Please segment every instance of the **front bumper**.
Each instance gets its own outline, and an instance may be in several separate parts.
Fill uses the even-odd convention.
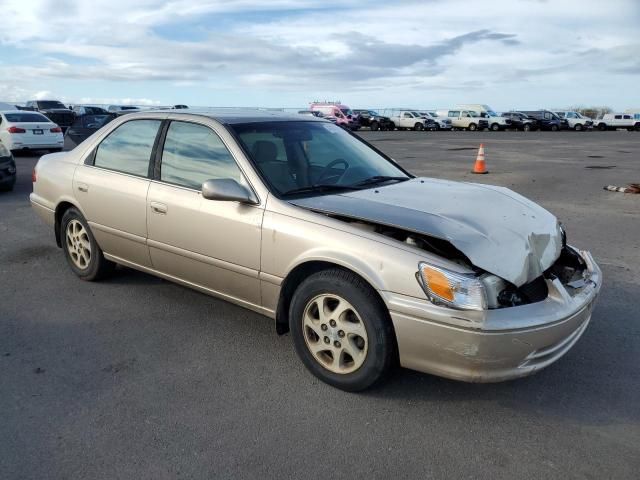
[[[588,265],[589,278],[582,289],[573,295],[557,280],[548,280],[549,296],[544,301],[522,306],[477,312],[454,310],[434,305],[427,301],[384,291],[383,296],[389,308],[397,339],[401,365],[408,368],[449,378],[471,382],[496,382],[526,376],[548,366],[560,358],[575,344],[586,329],[601,285],[602,277],[601,271],[588,252],[580,252]]]

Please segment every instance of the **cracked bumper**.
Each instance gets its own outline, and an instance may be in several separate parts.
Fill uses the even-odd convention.
[[[459,311],[433,305],[426,301],[387,292],[383,296],[389,307],[397,338],[401,365],[408,368],[453,379],[471,382],[496,382],[526,376],[546,367],[561,358],[578,340],[587,328],[595,302],[601,286],[602,276],[600,270],[589,253],[581,252],[588,265],[589,279],[581,290],[571,295],[558,280],[549,281],[549,297],[544,301],[527,305],[480,312]]]

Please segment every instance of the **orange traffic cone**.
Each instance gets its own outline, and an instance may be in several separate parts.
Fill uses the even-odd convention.
[[[477,156],[472,173],[477,174],[485,174],[489,173],[486,168],[484,150],[484,146],[482,143],[479,148]]]

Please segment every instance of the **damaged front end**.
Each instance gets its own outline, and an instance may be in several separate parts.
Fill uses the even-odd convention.
[[[558,279],[569,292],[576,291],[586,283],[588,274],[587,264],[578,251],[566,244],[566,235],[562,229],[562,248],[556,261],[541,275],[522,285],[518,286],[472,264],[471,260],[448,241],[390,226],[331,214],[328,216],[347,223],[361,230],[381,235],[410,246],[434,254],[459,265],[474,273],[465,275],[423,262],[419,263],[416,278],[430,301],[434,304],[458,309],[473,310],[498,309],[526,305],[545,300],[549,293],[548,281]]]

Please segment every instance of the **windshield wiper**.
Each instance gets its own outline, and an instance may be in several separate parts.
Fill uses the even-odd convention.
[[[318,184],[316,185],[311,185],[303,187],[297,188],[284,192],[283,195],[288,195],[301,193],[316,192],[340,191],[353,190],[358,188],[351,185],[322,184]]]
[[[376,175],[350,185],[350,186],[355,188],[367,186],[388,181],[405,181],[410,179],[410,177],[392,176]]]

